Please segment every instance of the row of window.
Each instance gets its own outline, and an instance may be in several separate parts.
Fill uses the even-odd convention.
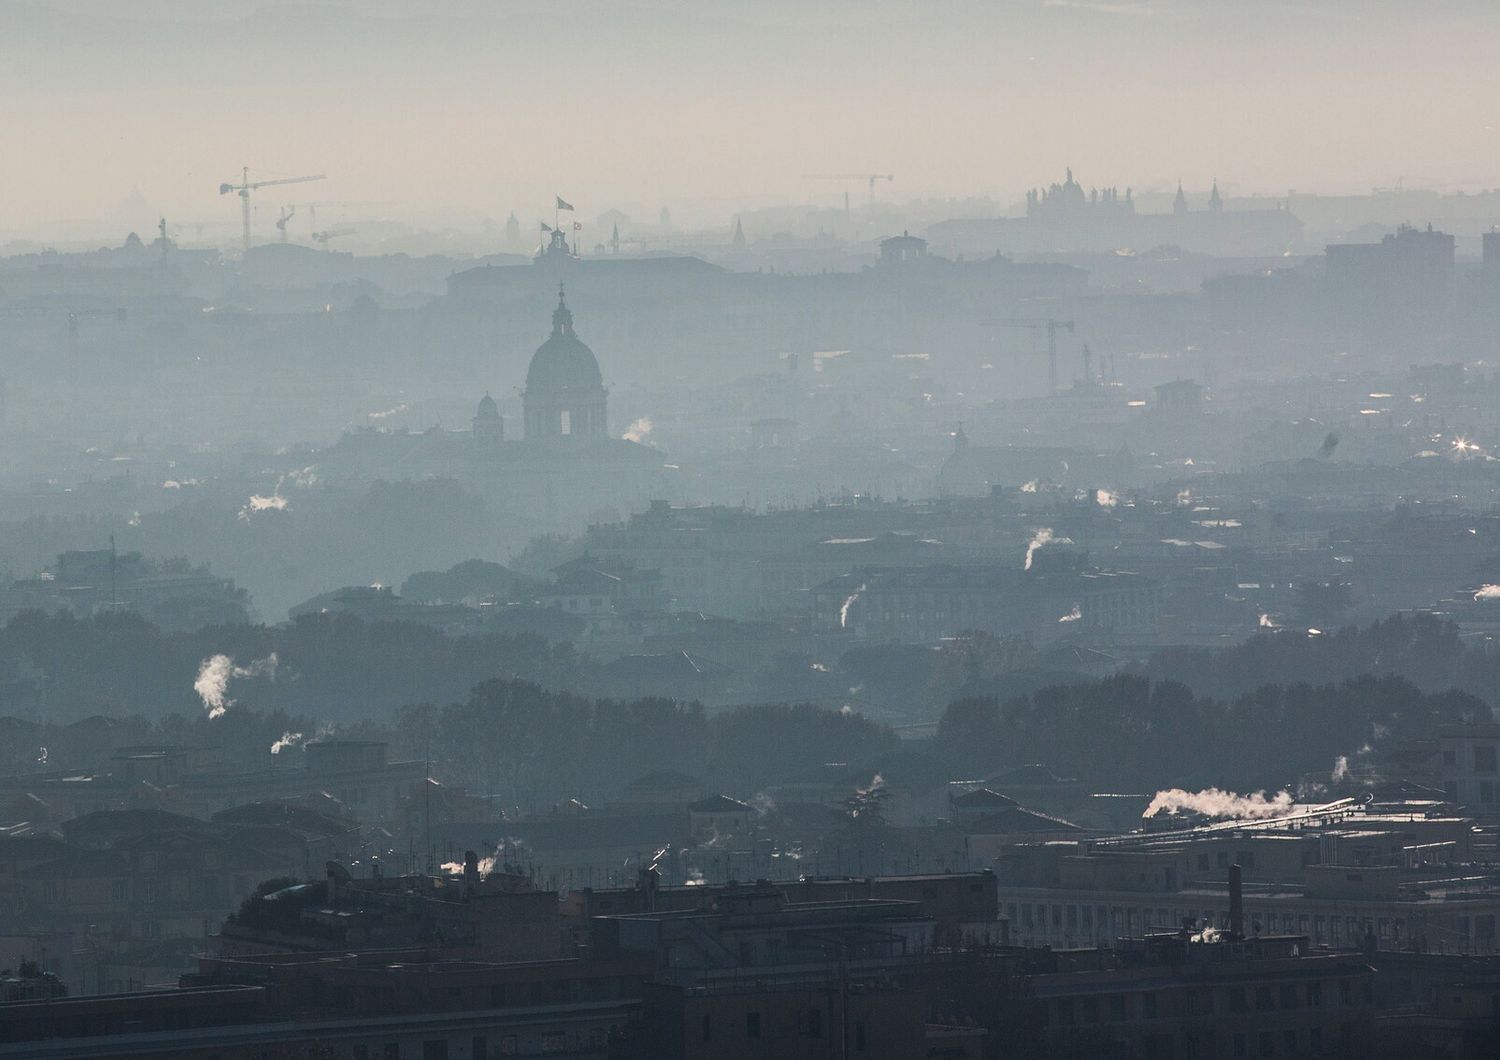
[[[1046,1014],[1049,1021],[1062,1027],[1078,1024],[1118,1023],[1155,1019],[1162,1016],[1209,1015],[1217,1013],[1271,1012],[1323,1007],[1325,995],[1322,980],[1303,983],[1264,984],[1253,987],[1231,986],[1219,991],[1207,988],[1183,988],[1171,991],[1149,991],[1132,995],[1118,994],[1057,999],[1050,1004]],[[1373,1001],[1372,983],[1366,979],[1358,988],[1354,980],[1341,979],[1336,981],[1338,1005],[1351,1006],[1357,997],[1367,1004]]]
[[[568,1033],[561,1031],[543,1032],[530,1042],[523,1042],[518,1035],[475,1035],[469,1038],[467,1055],[461,1051],[463,1044],[462,1038],[455,1042],[445,1038],[432,1038],[421,1041],[419,1053],[414,1043],[403,1052],[402,1042],[390,1041],[377,1046],[359,1045],[354,1047],[354,1060],[438,1060],[486,1060],[490,1058],[522,1055],[523,1045],[527,1055],[537,1052],[548,1056],[582,1050],[601,1051],[606,1048],[608,1032],[603,1028],[593,1028],[585,1032],[580,1032],[570,1047]]]
[[[825,1035],[825,1013],[821,1008],[799,1009],[796,1015],[796,1033],[799,1038],[822,1039]],[[705,1014],[701,1021],[701,1035],[704,1042],[719,1040],[723,1035],[733,1032],[723,1019],[717,1020],[710,1014]],[[760,1040],[763,1036],[763,1024],[762,1013],[756,1009],[744,1013],[743,1036],[744,1040]],[[856,1052],[866,1052],[869,1037],[865,1021],[854,1021],[851,1031],[853,1047]]]
[[[1472,747],[1473,773],[1500,773],[1500,756],[1495,745],[1477,745]],[[1443,765],[1450,768],[1458,768],[1458,749],[1443,749],[1442,755]]]
[[[1210,925],[1224,931],[1228,926],[1228,911],[1107,906],[1009,902],[1005,911],[1022,945],[1054,943],[1085,944],[1157,930],[1177,930],[1186,922]],[[1250,925],[1261,932],[1307,935],[1313,943],[1358,945],[1369,933],[1386,942],[1399,943],[1406,932],[1405,918],[1337,916],[1291,912],[1280,913],[1249,912]],[[1495,916],[1485,915],[1476,918],[1475,931],[1477,940],[1487,943],[1495,939]]]

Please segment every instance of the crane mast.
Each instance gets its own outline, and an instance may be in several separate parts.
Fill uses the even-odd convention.
[[[1036,331],[1043,330],[1047,331],[1048,351],[1048,372],[1049,394],[1056,395],[1058,386],[1057,330],[1062,329],[1070,333],[1074,333],[1075,323],[1071,320],[1049,319],[1043,320],[1019,320],[1015,319],[989,320],[981,322],[987,325]]]
[[[252,191],[264,187],[302,183],[327,179],[324,174],[272,179],[252,182],[249,178],[248,166],[242,167],[241,180],[238,184],[225,182],[219,185],[219,194],[237,193],[241,200],[243,250],[248,252],[251,245],[251,210],[250,195]]]

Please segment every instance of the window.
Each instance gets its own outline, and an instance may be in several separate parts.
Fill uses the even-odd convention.
[[[1491,804],[1495,802],[1495,782],[1491,781],[1480,781],[1478,785],[1479,793],[1479,802],[1487,804]]]
[[[703,1015],[701,1023],[701,1037],[703,1041],[712,1041],[712,1020],[710,1015]]]
[[[1247,995],[1244,987],[1232,987],[1229,993],[1229,1010],[1233,1012],[1242,1012],[1247,1010]]]
[[[1318,982],[1307,983],[1307,1003],[1308,1007],[1321,1007],[1322,1003],[1322,984]]]
[[[761,1036],[761,1013],[757,1011],[751,1011],[746,1013],[746,1039],[759,1039]]]
[[[1283,1009],[1292,1009],[1297,1007],[1297,992],[1295,984],[1287,984],[1280,987],[1279,1006]]]
[[[560,1053],[567,1051],[567,1043],[566,1034],[559,1032],[552,1032],[541,1035],[541,1049],[543,1053]]]
[[[1322,1029],[1319,1027],[1311,1027],[1308,1032],[1308,1048],[1310,1053],[1314,1055],[1320,1055],[1322,1051]]]
[[[1497,748],[1493,745],[1480,745],[1473,748],[1474,768],[1475,773],[1497,773]]]
[[[1110,996],[1109,1000],[1110,1010],[1110,1019],[1113,1021],[1124,1021],[1126,1018],[1126,1000],[1124,995],[1118,994]]]
[[[1232,1046],[1232,1052],[1235,1057],[1243,1057],[1248,1055],[1247,1048],[1247,1039],[1246,1034],[1242,1032],[1238,1032],[1233,1035]]]
[[[128,879],[118,879],[113,881],[111,894],[112,900],[117,902],[128,901],[129,893],[129,883]]]
[[[1295,1056],[1297,1053],[1297,1041],[1298,1035],[1296,1029],[1288,1029],[1283,1032],[1283,1051],[1290,1056]]]
[[[488,1042],[485,1036],[480,1035],[471,1037],[471,1048],[470,1050],[471,1060],[487,1060],[488,1056]]]
[[[1142,994],[1141,998],[1142,1018],[1149,1019],[1154,1019],[1157,1015],[1157,996],[1155,992],[1147,992]]]
[[[396,1042],[386,1042],[383,1046],[383,1060],[400,1060],[400,1045]]]
[[[817,1039],[823,1037],[823,1014],[821,1009],[810,1009],[800,1010],[798,1016],[798,1036]]]
[[[443,1039],[434,1039],[423,1042],[422,1052],[423,1060],[447,1060],[449,1054],[447,1041]]]
[[[856,1021],[854,1028],[854,1038],[856,1051],[863,1052],[867,1050],[867,1036],[866,1025],[864,1021]]]
[[[1273,993],[1271,986],[1260,986],[1256,988],[1255,1003],[1255,1007],[1257,1011],[1268,1011],[1274,1008]]]
[[[1447,749],[1442,752],[1442,761],[1444,766],[1452,767],[1456,765],[1456,751],[1452,749]]]
[[[1270,1031],[1260,1031],[1258,1037],[1258,1056],[1265,1057],[1273,1056],[1275,1052],[1274,1034]]]

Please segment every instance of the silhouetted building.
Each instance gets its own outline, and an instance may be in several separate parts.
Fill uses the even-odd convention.
[[[558,305],[554,312],[552,333],[534,355],[528,370],[523,397],[526,441],[555,445],[571,439],[601,439],[607,437],[606,394],[597,360],[592,351],[574,333],[572,316],[560,287]]]
[[[1428,227],[1423,230],[1404,225],[1378,243],[1332,244],[1326,248],[1326,291],[1330,309],[1338,322],[1369,330],[1408,330],[1432,326],[1452,308],[1455,261],[1455,237]]]

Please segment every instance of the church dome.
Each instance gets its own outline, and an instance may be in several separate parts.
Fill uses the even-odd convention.
[[[499,419],[499,414],[498,407],[496,403],[490,395],[486,393],[479,403],[477,409],[475,416],[476,419]]]
[[[602,376],[595,354],[574,334],[571,316],[560,289],[558,306],[554,312],[552,334],[538,349],[531,360],[526,379],[526,389],[531,392],[555,392],[579,390],[603,390]]]

